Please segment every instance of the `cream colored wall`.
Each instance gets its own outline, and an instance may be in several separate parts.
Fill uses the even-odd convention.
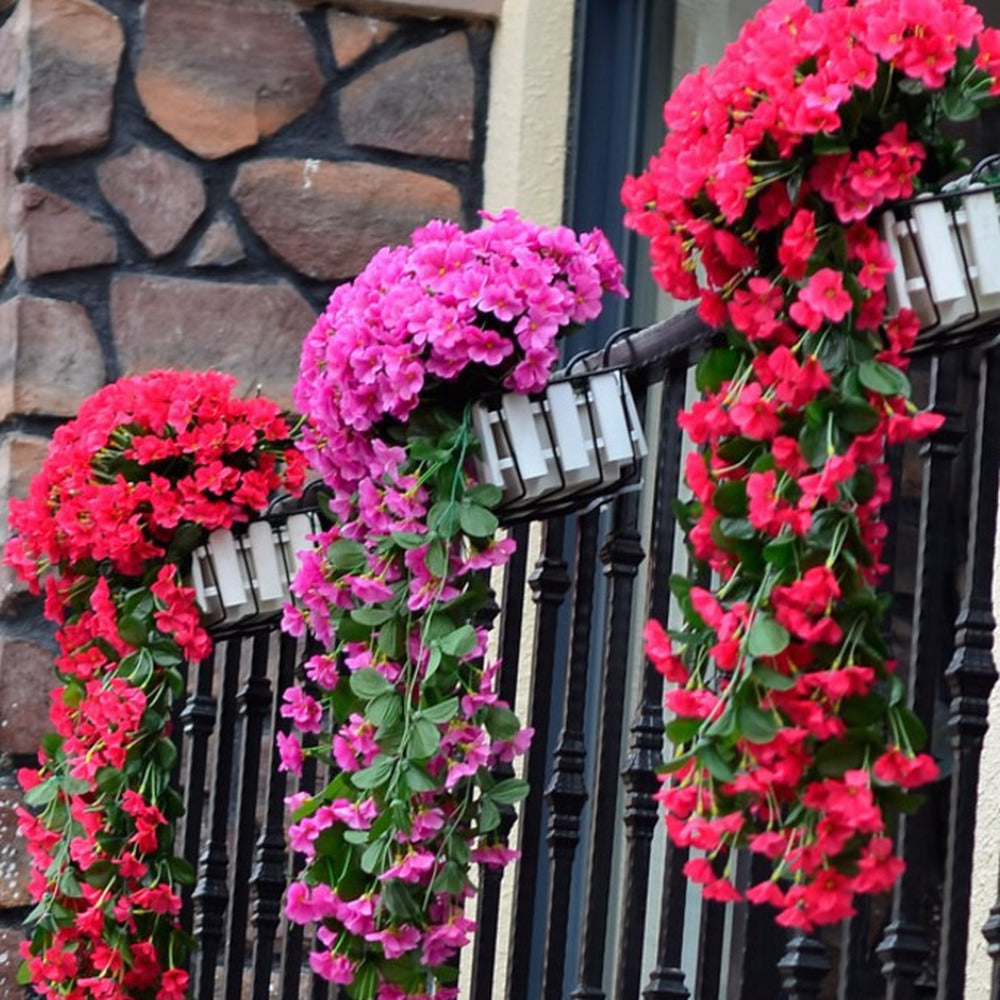
[[[976,807],[975,845],[974,853],[965,1000],[989,1000],[992,965],[981,930],[998,895],[998,871],[1000,867],[1000,782],[996,779],[1000,771],[1000,683],[993,688],[989,713],[990,727],[985,737]],[[994,569],[993,594],[994,615],[1000,615],[1000,558],[996,558]],[[994,638],[994,660],[1000,664],[1000,628]],[[1000,557],[1000,533],[998,533],[996,552]]]
[[[504,0],[491,55],[491,69],[484,179],[484,206],[491,210],[512,206],[537,223],[552,224],[562,221],[562,212],[573,32],[574,0]]]

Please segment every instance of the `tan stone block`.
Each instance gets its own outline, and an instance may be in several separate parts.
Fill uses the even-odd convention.
[[[226,267],[245,259],[245,250],[234,225],[230,220],[220,215],[209,226],[189,258],[188,264],[193,267]]]
[[[40,468],[48,451],[49,439],[45,437],[15,432],[4,436],[0,441],[0,545],[6,542],[8,535],[8,504],[11,497],[24,498],[28,493],[31,481]],[[22,599],[28,592],[28,586],[5,564],[0,561],[0,613],[16,611]]]
[[[166,255],[178,245],[204,210],[207,201],[200,173],[195,167],[169,154],[142,146],[135,146],[126,154],[103,162],[97,170],[98,183],[104,196],[124,217],[131,230],[152,257]]]
[[[349,0],[349,5],[353,10],[378,16],[422,18],[454,17],[469,20],[496,20],[500,16],[503,0]]]
[[[51,727],[49,720],[50,692],[56,685],[53,650],[27,639],[0,637],[0,752],[32,756],[37,752],[41,738]]]
[[[166,367],[201,369],[214,368],[235,375],[249,391],[259,384],[263,392],[286,406],[290,404],[303,339],[315,320],[315,309],[287,282],[253,285],[122,274],[112,281],[110,300],[113,333],[124,375]]]
[[[0,786],[0,909],[30,905],[32,901],[27,887],[31,872],[31,863],[24,840],[18,835],[16,808],[22,801],[22,794],[17,787]],[[0,987],[4,984],[2,955],[4,942],[0,938]]]
[[[92,0],[22,0],[12,18],[17,22],[13,29],[23,62],[18,75],[14,99],[13,162],[21,168],[54,158],[69,156],[105,147],[109,138],[113,103],[113,94],[125,38],[117,18]]]
[[[232,192],[247,222],[277,256],[305,275],[331,281],[355,276],[380,247],[405,242],[412,230],[434,217],[457,219],[462,214],[459,189],[445,181],[411,171],[358,162],[337,163],[315,160],[268,159],[249,163],[240,168]]]
[[[8,94],[13,92],[16,85],[21,49],[19,38],[14,35],[17,27],[17,21],[12,15],[0,28],[0,93]],[[0,1],[0,13],[5,9],[1,0]]]
[[[18,296],[0,305],[0,418],[23,414],[71,417],[75,415],[82,401],[105,383],[105,365],[99,341],[85,309],[78,304],[51,299]]]
[[[150,118],[185,147],[205,158],[216,158],[249,147],[300,116],[316,102],[324,83],[311,38],[293,5],[283,0],[148,0],[143,7],[143,38],[136,80],[139,95]]]
[[[475,99],[475,76],[470,57],[468,41],[463,32],[453,32],[437,40],[407,51],[374,67],[347,86],[339,94],[341,121],[345,137],[350,144],[464,161],[469,159],[472,142]]]
[[[9,142],[12,114],[9,109],[0,110],[0,280],[4,276],[12,260],[12,244],[8,212],[8,205],[13,184],[9,150]]]
[[[21,962],[19,947],[25,935],[21,929],[0,928],[0,995],[7,1000],[24,997],[25,993],[24,988],[17,983],[17,972]],[[4,0],[0,0],[1,7]]]
[[[116,240],[110,228],[67,199],[32,183],[16,185],[12,195],[9,210],[13,255],[16,270],[21,277],[27,279],[46,274],[110,263],[117,260]]]
[[[327,12],[327,21],[333,54],[338,67],[345,68],[351,65],[375,46],[382,43],[398,29],[398,25],[374,17],[354,14],[346,11],[331,10]]]

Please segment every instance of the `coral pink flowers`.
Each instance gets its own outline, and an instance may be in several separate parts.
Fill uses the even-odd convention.
[[[700,450],[686,462],[688,540],[693,557],[717,579],[712,594],[675,577],[673,588],[686,624],[673,638],[654,622],[646,630],[648,656],[667,681],[668,735],[676,747],[660,795],[672,840],[705,850],[685,868],[710,899],[738,899],[729,864],[730,849],[744,845],[772,860],[774,877],[748,889],[745,898],[777,907],[779,924],[808,930],[851,914],[854,894],[885,891],[901,871],[888,835],[893,805],[938,774],[934,760],[920,751],[923,727],[907,707],[879,626],[882,605],[874,589],[884,571],[880,512],[890,493],[886,446],[933,433],[942,418],[914,411],[906,371],[918,324],[911,312],[887,316],[886,276],[892,264],[870,215],[888,200],[907,197],[951,168],[954,149],[939,128],[948,117],[971,118],[990,94],[1000,92],[997,32],[984,29],[976,8],[957,0],[829,0],[819,13],[800,0],[771,0],[744,29],[718,65],[682,81],[663,111],[669,134],[646,172],[623,185],[627,224],[650,238],[654,275],[666,290],[682,298],[700,297],[700,315],[725,332],[725,345],[710,349],[695,373],[701,396],[677,420]]]
[[[203,658],[212,648],[190,589],[180,583],[181,565],[205,530],[249,520],[278,488],[298,490],[304,474],[303,458],[292,446],[290,427],[273,401],[234,399],[235,380],[221,374],[161,371],[108,385],[84,403],[77,418],[55,430],[48,455],[25,501],[11,501],[12,537],[5,556],[36,594],[44,583],[47,615],[59,623],[57,669],[62,684],[52,692],[52,733],[44,740],[39,769],[21,769],[20,778],[29,807],[18,814],[35,870],[30,887],[37,905],[28,918],[34,936],[23,947],[26,977],[40,995],[50,997],[154,997],[158,1000],[183,1000],[189,975],[182,967],[188,940],[180,931],[178,886],[191,876],[188,864],[172,856],[172,824],[183,808],[169,781],[175,752],[168,730],[171,699],[183,689],[182,662]]]

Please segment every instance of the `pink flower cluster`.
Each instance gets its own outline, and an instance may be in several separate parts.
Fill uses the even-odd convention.
[[[336,765],[337,777],[319,793],[291,795],[289,841],[307,862],[285,901],[289,920],[318,924],[312,969],[366,1000],[442,1000],[456,996],[451,961],[475,928],[464,912],[474,892],[471,865],[506,865],[516,854],[502,843],[500,810],[526,794],[526,783],[494,772],[525,752],[532,736],[495,692],[499,663],[486,661],[487,633],[475,620],[487,597],[485,574],[507,562],[515,544],[497,536],[499,489],[474,481],[469,404],[474,393],[505,386],[526,392],[542,388],[556,358],[555,339],[566,327],[596,317],[604,290],[621,291],[621,269],[602,234],[541,228],[508,211],[486,216],[484,228],[467,234],[451,223],[434,222],[414,233],[411,246],[379,252],[354,283],[337,289],[306,342],[295,397],[309,419],[304,446],[330,486],[331,527],[319,534],[293,585],[297,605],[286,609],[284,628],[296,636],[310,630],[326,650],[306,660],[303,684],[285,692],[281,712],[291,731],[277,735],[282,769],[299,775],[309,754]]]
[[[462,376],[529,393],[543,387],[557,358],[555,339],[572,325],[585,323],[598,315],[604,291],[626,294],[621,282],[622,269],[603,234],[596,230],[579,236],[565,227],[545,228],[522,219],[509,208],[497,214],[483,213],[484,227],[466,233],[456,223],[434,220],[412,234],[411,245],[380,250],[354,281],[338,287],[305,342],[294,400],[300,411],[311,417],[305,440],[307,457],[329,482],[350,491],[380,458],[373,442],[388,417],[404,423],[427,393]]]
[[[886,446],[923,438],[941,426],[942,416],[915,411],[906,374],[920,323],[910,310],[887,316],[886,277],[894,265],[870,216],[889,200],[908,197],[948,168],[953,146],[940,128],[947,119],[971,117],[988,96],[1000,92],[997,31],[983,30],[979,12],[958,0],[829,0],[818,14],[800,0],[770,0],[716,65],[684,80],[664,107],[669,133],[646,172],[623,185],[627,224],[650,237],[654,276],[666,290],[682,298],[700,297],[700,315],[725,333],[725,346],[712,347],[696,368],[700,396],[677,420],[697,448],[685,460],[687,543],[700,568],[718,581],[711,589],[673,580],[684,628],[669,634],[655,621],[646,627],[647,654],[667,682],[668,734],[675,748],[659,797],[673,843],[706,851],[685,868],[709,899],[731,901],[745,897],[732,880],[731,851],[744,846],[772,861],[772,877],[746,890],[745,899],[777,907],[779,924],[808,930],[853,914],[855,894],[889,890],[904,865],[892,855],[891,817],[912,791],[937,777],[937,764],[922,748],[924,727],[909,708],[879,626],[881,606],[875,589],[884,573],[882,509],[891,495]]]
[[[667,139],[642,176],[626,179],[623,189],[628,224],[651,239],[654,275],[662,286],[680,299],[701,295],[706,319],[718,323],[718,295],[752,265],[754,256],[735,234],[752,228],[764,235],[789,218],[792,203],[801,204],[812,191],[833,205],[837,219],[845,224],[864,218],[888,200],[908,197],[925,156],[921,100],[931,105],[946,88],[972,104],[1000,91],[1000,32],[984,28],[978,10],[960,0],[829,0],[818,15],[802,0],[772,0],[748,23],[717,65],[685,77],[664,106]],[[808,242],[808,227],[803,220],[801,233],[786,233],[793,280],[797,261]],[[912,80],[919,94],[907,93],[909,113],[900,100],[899,80]],[[704,267],[706,286],[699,290],[696,265]],[[698,208],[703,197],[715,211]],[[979,53],[973,62],[972,45],[978,41]]]
[[[37,769],[23,768],[19,776],[29,808],[19,808],[19,830],[27,838],[33,869],[29,890],[38,905],[27,920],[35,933],[22,947],[28,980],[42,997],[183,1000],[189,975],[181,966],[188,945],[179,925],[179,884],[190,875],[189,866],[173,857],[171,825],[179,813],[179,800],[168,786],[174,753],[168,729],[171,698],[183,688],[182,661],[202,659],[212,648],[191,589],[180,584],[180,565],[204,529],[231,526],[265,507],[273,490],[300,488],[305,465],[278,406],[267,399],[233,399],[235,380],[221,374],[160,371],[108,385],[84,403],[77,418],[56,430],[47,457],[25,501],[11,500],[9,521],[14,532],[5,557],[37,594],[44,584],[46,616],[59,623],[57,669],[62,683],[52,693],[51,720],[56,731],[45,738]]]

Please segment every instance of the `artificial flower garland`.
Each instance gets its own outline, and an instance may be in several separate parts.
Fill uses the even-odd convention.
[[[517,777],[496,781],[490,770],[526,751],[531,735],[495,693],[498,662],[486,661],[487,633],[476,621],[489,596],[484,572],[507,562],[514,543],[496,537],[498,488],[475,482],[469,401],[501,386],[525,393],[542,389],[557,358],[556,336],[597,316],[605,290],[624,294],[620,267],[602,234],[533,226],[508,209],[468,234],[452,223],[433,222],[413,233],[411,245],[380,251],[353,283],[338,287],[305,343],[295,402],[308,417],[302,447],[329,487],[330,528],[318,537],[293,586],[299,605],[286,611],[285,628],[297,636],[309,628],[326,649],[304,664],[308,684],[287,691],[282,711],[297,732],[277,736],[285,769],[300,774],[305,754],[334,762],[339,773],[320,793],[291,796],[290,845],[305,856],[305,868],[287,892],[286,913],[291,921],[318,924],[312,968],[359,1000],[456,997],[454,957],[475,927],[464,911],[473,893],[472,864],[503,865],[516,855],[499,840],[500,806],[521,800],[528,787]]]
[[[182,799],[169,783],[176,750],[170,738],[170,705],[184,692],[183,662],[199,662],[212,651],[192,590],[182,584],[182,571],[204,532],[245,522],[265,508],[275,490],[294,492],[301,487],[306,462],[292,443],[293,430],[276,404],[264,398],[234,399],[235,379],[216,373],[159,371],[107,385],[83,404],[77,418],[55,430],[47,457],[25,501],[11,500],[10,521],[13,532],[5,557],[37,594],[44,583],[46,616],[57,623],[59,686],[53,691],[51,717],[55,731],[44,739],[39,769],[23,769],[19,775],[30,809],[19,809],[19,828],[27,840],[34,868],[30,888],[37,905],[26,920],[33,934],[24,947],[23,979],[44,997],[181,1000],[187,993],[188,974],[182,966],[191,942],[179,925],[180,887],[193,877],[189,863],[173,855],[173,823],[183,812]]]
[[[773,0],[748,24],[717,66],[686,77],[666,104],[667,139],[645,173],[624,183],[627,224],[650,238],[654,277],[681,299],[701,296],[700,315],[725,332],[725,345],[708,352],[696,369],[701,398],[677,418],[697,449],[688,458],[684,476],[694,498],[684,506],[688,543],[704,586],[679,577],[672,581],[685,623],[670,634],[654,621],[646,629],[648,655],[667,681],[668,736],[676,746],[660,797],[673,843],[703,850],[684,869],[712,900],[739,900],[728,863],[731,850],[744,845],[772,860],[773,877],[749,888],[745,898],[777,907],[779,923],[807,930],[852,915],[854,894],[886,891],[904,868],[892,854],[891,817],[937,772],[918,719],[909,711],[880,629],[885,603],[874,589],[887,568],[879,561],[886,530],[878,515],[892,488],[884,458],[886,445],[920,438],[941,426],[939,415],[915,413],[905,372],[919,324],[910,310],[888,317],[885,284],[892,261],[870,216],[885,202],[905,197],[954,168],[958,145],[940,130],[945,121],[971,118],[1000,86],[1000,32],[984,30],[977,10],[957,0],[829,0],[819,14],[799,0]]]

